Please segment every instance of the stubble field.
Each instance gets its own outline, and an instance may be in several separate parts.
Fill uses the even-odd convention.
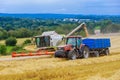
[[[86,59],[69,60],[57,58],[52,57],[46,58],[28,59],[27,60],[9,61],[4,61],[0,62],[0,80],[120,80],[120,44],[120,36],[119,34],[117,35],[102,35],[99,37],[109,37],[111,38],[111,42],[112,46],[110,49],[111,53],[109,56],[103,56],[96,58],[94,57]],[[94,37],[98,37],[96,36],[91,36]]]

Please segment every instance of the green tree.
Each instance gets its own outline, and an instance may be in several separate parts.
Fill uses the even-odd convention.
[[[6,39],[5,44],[8,46],[15,46],[17,42],[16,38],[12,37],[8,37],[10,38]]]

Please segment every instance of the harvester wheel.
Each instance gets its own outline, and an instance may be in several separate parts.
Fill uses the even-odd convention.
[[[68,59],[73,60],[75,60],[77,58],[77,54],[76,54],[75,50],[70,50],[72,51],[69,51],[68,55]]]
[[[56,57],[65,57],[65,54],[63,50],[57,50],[54,55]]]
[[[109,55],[110,54],[109,49],[106,49],[104,54],[107,55]]]
[[[88,58],[89,56],[89,48],[85,46],[83,50],[83,58]]]

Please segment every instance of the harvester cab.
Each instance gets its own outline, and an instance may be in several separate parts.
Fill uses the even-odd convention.
[[[37,47],[50,47],[50,38],[51,40],[50,36],[36,36],[35,38],[35,42]]]
[[[51,40],[53,39],[49,36],[35,36],[35,43],[37,48],[37,52],[42,51],[55,51],[55,49]]]

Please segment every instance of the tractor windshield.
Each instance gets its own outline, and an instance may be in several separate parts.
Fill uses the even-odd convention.
[[[72,44],[70,45],[76,46],[76,38],[68,38],[67,40],[67,44]]]
[[[82,43],[81,38],[68,38],[67,40],[67,44],[70,44],[74,46],[80,47],[81,43]]]

